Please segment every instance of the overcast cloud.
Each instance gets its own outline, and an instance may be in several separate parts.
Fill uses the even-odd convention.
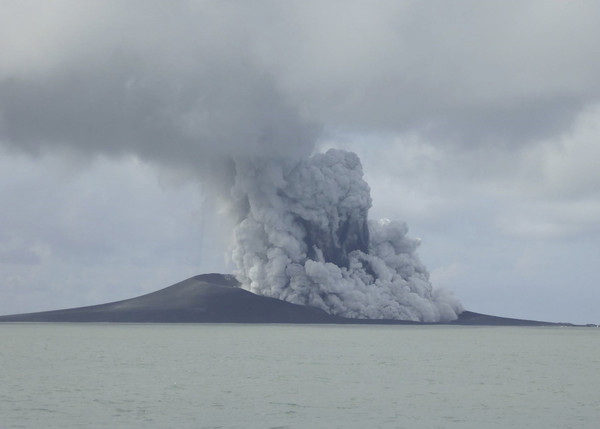
[[[98,303],[152,291],[198,273],[233,269],[225,257],[232,227],[221,212],[231,181],[231,156],[281,156],[281,140],[300,155],[336,146],[359,153],[373,196],[372,216],[407,221],[412,235],[422,237],[421,259],[432,273],[432,283],[451,289],[467,309],[514,317],[598,323],[600,235],[600,83],[600,3],[593,1],[566,2],[532,1],[363,1],[255,1],[19,1],[0,4],[0,217],[0,314]]]

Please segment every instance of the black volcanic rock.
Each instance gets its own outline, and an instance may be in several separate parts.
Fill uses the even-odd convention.
[[[557,323],[520,319],[493,316],[469,311],[464,311],[459,316],[457,320],[452,322],[453,325],[465,325],[488,326],[577,326],[570,323]]]
[[[117,322],[140,323],[334,323],[336,318],[319,309],[292,304],[287,302],[254,294],[238,287],[239,283],[231,276],[216,274],[207,274],[193,277],[158,291],[135,298],[105,304],[62,310],[4,316],[0,316],[0,321],[57,322]]]
[[[206,274],[193,277],[158,291],[130,299],[104,304],[69,309],[12,315],[0,316],[0,322],[110,322],[133,323],[287,323],[372,324],[422,324],[417,322],[395,320],[351,319],[333,316],[319,309],[293,304],[276,299],[257,295],[240,288],[234,276],[218,274]],[[534,326],[571,325],[498,317],[466,311],[460,314],[458,320],[445,324],[456,325],[505,326]]]

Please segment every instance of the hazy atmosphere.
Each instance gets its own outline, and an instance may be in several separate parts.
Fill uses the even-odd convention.
[[[308,214],[300,201],[343,201],[338,214],[360,229],[370,205],[369,218],[384,228],[392,228],[409,257],[409,283],[414,290],[429,290],[426,271],[437,294],[419,313],[440,321],[460,308],[502,316],[580,323],[598,323],[600,239],[600,55],[600,3],[592,1],[456,1],[295,1],[20,1],[1,2],[0,20],[0,315],[102,303],[148,293],[202,272],[235,272],[250,289],[282,298],[282,290],[259,291],[265,277],[273,284],[307,278],[319,285],[335,277],[327,256],[316,251],[314,269],[292,273],[277,262],[295,253],[293,235],[258,244],[252,231],[280,227],[272,221],[277,214],[299,213],[317,225],[328,225],[317,208]],[[361,257],[387,273],[384,253],[367,253],[358,235],[354,249],[365,250]],[[291,298],[326,308],[339,308],[335,302],[314,302],[301,290]],[[341,314],[373,315],[353,304],[338,310]],[[350,257],[337,265],[356,266],[357,261]],[[256,262],[268,252],[270,266]],[[348,188],[361,198],[344,199]],[[371,240],[380,240],[381,233],[371,230]],[[343,174],[329,167],[344,164]],[[274,246],[287,252],[273,256]],[[314,239],[327,229],[314,229]]]

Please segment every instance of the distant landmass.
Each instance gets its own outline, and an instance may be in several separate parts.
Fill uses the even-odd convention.
[[[110,303],[69,309],[0,316],[0,322],[107,322],[130,323],[285,323],[308,324],[403,324],[420,325],[431,324],[497,326],[577,326],[569,323],[557,323],[500,317],[465,311],[455,321],[440,323],[424,323],[409,321],[382,319],[353,319],[334,316],[316,308],[294,304],[280,300],[254,294],[239,287],[237,280],[232,275],[214,274],[205,274],[193,277],[155,292],[129,299]]]

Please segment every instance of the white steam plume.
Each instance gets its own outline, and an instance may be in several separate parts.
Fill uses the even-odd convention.
[[[454,320],[462,310],[461,306],[449,293],[434,290],[428,279],[428,273],[415,253],[420,241],[408,237],[406,224],[384,220],[370,223],[366,217],[371,204],[369,185],[363,180],[362,166],[356,154],[337,150],[330,151],[297,161],[268,159],[236,162],[237,177],[233,192],[235,197],[248,203],[246,216],[235,229],[234,261],[238,268],[236,273],[244,288],[256,293],[296,303],[318,307],[332,314],[351,318],[397,319],[430,322]]]

